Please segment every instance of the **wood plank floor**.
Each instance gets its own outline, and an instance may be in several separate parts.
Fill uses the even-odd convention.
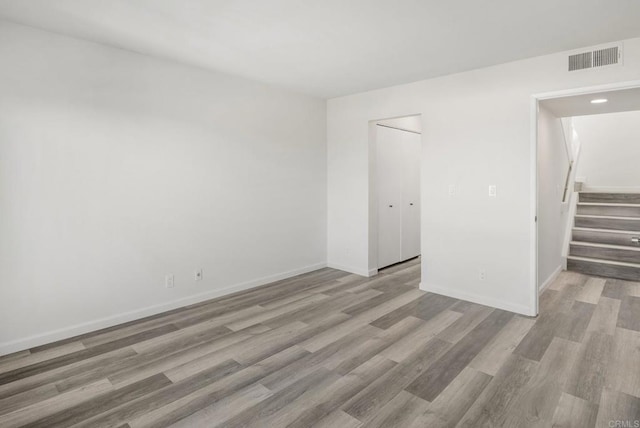
[[[591,427],[632,426],[640,419],[640,284],[564,272],[540,297],[541,314],[535,319],[417,290],[421,268],[417,259],[385,270],[373,279],[325,269],[255,289],[0,358],[0,427],[68,427],[346,427]]]

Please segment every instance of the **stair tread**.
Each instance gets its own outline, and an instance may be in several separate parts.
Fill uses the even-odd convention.
[[[578,202],[577,204],[580,206],[585,206],[606,207],[640,207],[640,203],[624,203],[604,202]]]
[[[569,245],[578,245],[594,247],[601,248],[615,249],[622,250],[628,250],[640,252],[640,247],[628,246],[617,245],[611,244],[606,244],[593,242],[583,241],[571,241]]]
[[[640,269],[640,264],[637,263],[623,262],[601,259],[578,256],[572,256],[571,255],[567,256],[567,260],[576,260],[589,262],[605,264],[623,266],[631,267]]]
[[[612,233],[627,234],[631,234],[636,235],[640,233],[640,231],[625,230],[609,229],[593,228],[581,227],[577,226],[572,228],[574,230],[582,231],[601,232]]]
[[[575,217],[586,218],[606,219],[623,220],[631,220],[640,221],[640,217],[636,217],[616,216],[596,215],[588,214],[576,214]]]
[[[634,192],[599,192],[581,191],[579,194],[579,202],[586,203],[586,202],[597,203],[615,203],[640,204],[640,193]]]
[[[581,191],[578,200],[574,217],[573,238],[570,242],[567,258],[567,264],[570,270],[611,278],[617,278],[636,281],[640,279],[640,246],[634,245],[629,238],[640,237],[640,193],[632,192],[603,192]]]

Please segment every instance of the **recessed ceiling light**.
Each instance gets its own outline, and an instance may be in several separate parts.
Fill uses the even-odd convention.
[[[604,98],[599,98],[601,99],[594,99],[590,101],[593,104],[599,104],[608,102],[608,100]]]

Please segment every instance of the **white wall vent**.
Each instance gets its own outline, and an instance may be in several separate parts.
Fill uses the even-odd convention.
[[[620,45],[573,54],[568,56],[568,70],[573,71],[600,67],[619,64],[622,62],[622,46]]]

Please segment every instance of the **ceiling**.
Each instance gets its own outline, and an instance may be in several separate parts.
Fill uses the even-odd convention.
[[[88,0],[0,0],[0,18],[183,63],[242,76],[325,98],[355,93],[550,53],[640,36],[640,0],[541,0],[531,1],[493,0],[489,2],[472,0]]]
[[[540,105],[546,107],[557,117],[566,117],[592,115],[640,110],[640,88],[633,88],[621,90],[599,92],[592,94],[571,96],[556,98],[540,101]],[[594,99],[607,99],[607,103],[595,104],[590,102]]]

